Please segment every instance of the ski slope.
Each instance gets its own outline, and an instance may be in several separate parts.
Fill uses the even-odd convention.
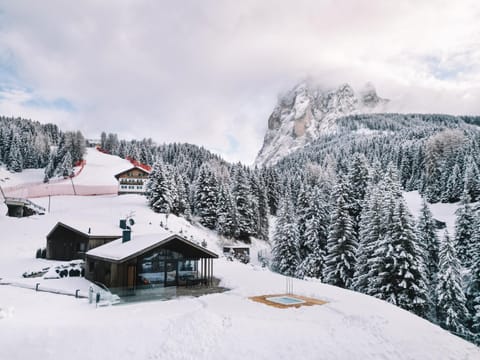
[[[2,168],[0,170],[0,183],[6,195],[11,197],[32,198],[44,197],[50,195],[99,195],[116,194],[118,190],[118,183],[114,176],[121,171],[132,167],[132,164],[128,161],[115,156],[105,154],[93,148],[88,148],[85,157],[86,163],[84,167],[75,169],[76,176],[71,179],[52,179],[47,183],[43,183],[44,173],[42,169],[29,169],[19,173],[11,173]]]

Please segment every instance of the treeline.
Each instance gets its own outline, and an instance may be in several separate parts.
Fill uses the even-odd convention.
[[[164,213],[173,213],[177,215],[183,215],[190,219],[194,217],[202,225],[217,232],[224,237],[238,239],[248,242],[251,236],[267,241],[269,225],[268,220],[271,210],[268,199],[267,183],[263,180],[266,173],[251,170],[240,164],[230,165],[216,161],[208,161],[203,163],[191,180],[175,167],[160,160],[156,162],[151,172],[147,186],[146,195],[150,206],[154,211]]]
[[[20,172],[24,169],[35,168],[45,168],[45,181],[54,176],[70,176],[73,172],[73,165],[82,160],[85,153],[85,140],[81,132],[63,132],[58,129],[57,125],[51,124],[41,124],[38,122],[20,118],[12,118],[0,116],[0,162],[4,164],[9,171]]]
[[[60,136],[60,132],[57,126],[52,124],[42,124],[30,120],[19,118],[12,118],[0,116],[0,162],[4,164],[10,171],[20,172],[24,169],[33,168],[44,168],[48,162],[52,145],[56,145]]]
[[[430,211],[428,204],[424,202],[417,222],[413,219],[402,196],[400,177],[393,163],[384,171],[378,164],[369,164],[364,154],[354,154],[345,169],[340,171],[330,196],[324,183],[315,183],[302,186],[294,197],[288,189],[282,200],[273,239],[271,268],[288,276],[317,278],[327,283],[367,294],[394,304],[436,323],[455,334],[480,344],[480,211],[472,209],[468,192],[463,193],[462,206],[458,209],[455,234],[451,237],[445,229],[442,240],[437,237],[438,226]]]
[[[397,168],[402,188],[407,191],[417,190],[431,202],[458,202],[465,187],[473,201],[480,200],[480,128],[473,124],[480,123],[480,117],[457,117],[445,115],[401,114],[372,114],[347,116],[337,121],[338,129],[336,133],[325,135],[312,144],[288,156],[277,163],[275,167],[283,178],[296,178],[302,183],[305,176],[305,169],[312,166],[319,167],[323,173],[333,166],[336,172],[354,153],[363,153],[370,163],[378,163],[383,170],[391,163]]]
[[[55,150],[51,154],[48,162],[45,168],[45,173],[44,182],[48,182],[51,177],[68,177],[74,175],[74,165],[78,164],[83,158],[86,152],[86,143],[85,139],[80,131],[74,132],[66,132],[60,134],[58,144]]]

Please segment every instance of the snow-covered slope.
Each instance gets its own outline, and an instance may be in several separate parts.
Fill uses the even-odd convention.
[[[43,183],[44,174],[43,169],[29,169],[25,170],[20,173],[13,173],[9,172],[3,168],[0,168],[0,185],[5,192],[6,196],[32,198],[41,197],[51,195],[70,195],[77,194],[86,195],[113,194],[117,193],[118,187],[118,183],[114,176],[123,170],[127,169],[133,165],[130,162],[117,156],[112,156],[101,152],[92,148],[88,148],[85,157],[86,163],[83,168],[75,168],[76,175],[72,180],[68,179],[51,179],[49,183]]]
[[[480,359],[480,352],[478,348],[426,321],[389,304],[360,294],[312,281],[294,281],[294,293],[328,301],[326,305],[286,309],[278,309],[251,301],[248,296],[281,293],[285,291],[285,278],[256,265],[245,265],[218,259],[214,265],[214,272],[231,291],[195,298],[186,297],[162,302],[135,303],[96,309],[85,300],[4,285],[0,286],[0,359],[184,359],[452,359]],[[3,231],[0,241],[0,278],[19,279],[23,271],[39,269],[53,262],[33,258],[36,247],[45,246],[45,235],[58,220],[66,222],[80,220],[91,227],[115,225],[120,217],[133,214],[136,221],[131,242],[140,234],[151,234],[160,230],[160,222],[165,223],[165,215],[150,212],[143,197],[135,195],[88,197],[63,196],[51,198],[51,212],[45,215],[19,219],[0,216],[0,225]],[[192,225],[172,215],[168,219],[167,227],[197,241],[206,240],[209,249],[219,253],[222,243],[214,233]],[[77,279],[72,279],[71,287],[81,286]],[[49,199],[39,198],[40,205],[46,205]],[[45,280],[53,284],[59,280]]]
[[[389,100],[379,98],[372,84],[368,83],[362,91],[355,93],[349,84],[344,84],[333,90],[325,90],[320,86],[311,82],[303,82],[290,91],[280,97],[268,121],[268,126],[263,145],[255,161],[256,165],[272,165],[283,157],[313,141],[321,134],[325,134],[335,130],[335,119],[347,115],[359,113],[382,112]]]

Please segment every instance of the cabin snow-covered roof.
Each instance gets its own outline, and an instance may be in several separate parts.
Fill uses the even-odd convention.
[[[122,238],[90,250],[85,255],[108,260],[115,262],[122,262],[142,254],[157,247],[183,249],[183,252],[190,256],[197,258],[218,258],[218,255],[209,250],[186,239],[178,235],[165,230],[153,234],[143,235],[136,235],[133,232],[131,240],[123,243]]]
[[[68,221],[68,224],[63,222],[58,222],[47,235],[47,239],[58,227],[63,227],[72,231],[83,235],[87,237],[99,237],[114,238],[118,238],[122,236],[122,230],[119,226],[115,226],[111,224],[99,223],[95,221]]]
[[[133,170],[135,169],[139,170],[148,175],[149,173],[150,175],[150,171],[147,170],[139,166],[132,166],[132,167],[122,171],[114,175],[114,177],[118,179],[119,176],[123,174]]]

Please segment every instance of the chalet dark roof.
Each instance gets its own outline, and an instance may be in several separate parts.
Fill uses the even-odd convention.
[[[191,259],[210,258],[218,258],[217,254],[194,243],[176,234],[172,234],[165,231],[158,234],[152,234],[140,236],[134,236],[129,242],[122,242],[122,239],[117,240],[90,250],[87,253],[87,257],[92,257],[106,260],[117,263],[120,263],[136,257],[156,248],[169,249],[181,253],[186,257]]]
[[[88,226],[88,224],[76,224],[72,226],[66,224],[59,221],[47,235],[48,239],[60,226],[70,231],[74,232],[87,238],[94,238],[117,239],[122,236],[120,228],[116,227],[110,227],[100,226],[96,223],[95,226]]]
[[[121,172],[115,175],[114,176],[117,180],[119,176],[124,174],[135,169],[139,170],[144,173],[148,175],[151,173],[145,169],[138,166],[134,166]]]

